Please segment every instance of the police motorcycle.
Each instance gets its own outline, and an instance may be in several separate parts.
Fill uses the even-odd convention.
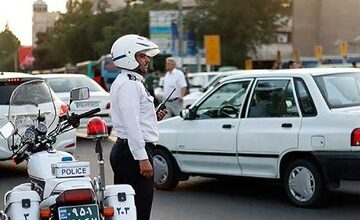
[[[89,162],[77,161],[71,154],[57,150],[53,148],[57,136],[79,126],[80,119],[91,116],[100,111],[99,108],[80,114],[73,113],[62,116],[57,116],[54,98],[50,89],[46,82],[41,80],[33,80],[22,84],[15,89],[10,98],[8,114],[8,121],[0,127],[0,137],[7,140],[9,149],[13,154],[13,161],[17,164],[27,160],[27,171],[31,182],[21,184],[6,193],[4,197],[4,210],[0,212],[0,220],[37,220],[41,219],[64,220],[86,220],[113,219],[136,220],[136,208],[134,204],[134,191],[130,185],[115,185],[105,186],[105,177],[101,141],[107,134],[107,127],[104,121],[99,117],[92,117],[88,123],[88,134],[92,136],[96,143],[95,153],[97,153],[99,167],[98,176],[92,180],[90,176],[90,169]],[[84,100],[89,98],[89,89],[85,87],[74,89],[70,92],[70,102]]]

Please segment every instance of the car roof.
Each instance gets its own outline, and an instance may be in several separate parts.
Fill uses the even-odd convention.
[[[341,73],[353,73],[360,72],[360,69],[354,68],[302,68],[298,69],[291,69],[269,70],[248,70],[245,72],[241,71],[237,72],[243,74],[237,74],[229,76],[222,80],[227,80],[243,78],[250,77],[283,77],[281,76],[287,77],[291,77],[295,76],[299,77],[303,75],[317,76]]]
[[[40,75],[36,75],[42,78],[51,78],[66,77],[87,77],[86,75],[80,74],[38,74]]]
[[[189,73],[188,76],[191,77],[196,76],[200,76],[215,75],[223,72],[196,72],[194,73]]]
[[[0,79],[18,78],[26,78],[24,77],[33,78],[40,78],[33,75],[25,73],[15,72],[0,72]]]

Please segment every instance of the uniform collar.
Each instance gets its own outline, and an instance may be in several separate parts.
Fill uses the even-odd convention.
[[[121,72],[126,76],[129,74],[134,77],[134,80],[138,81],[143,82],[145,81],[143,76],[141,74],[131,71],[123,69]]]

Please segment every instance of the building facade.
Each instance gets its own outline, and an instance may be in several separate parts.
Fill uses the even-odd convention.
[[[36,47],[36,43],[37,39],[36,34],[40,32],[45,32],[47,28],[53,26],[55,22],[59,17],[60,16],[60,12],[48,12],[47,8],[47,4],[42,0],[38,0],[33,4],[33,8],[32,29],[32,45]]]
[[[322,46],[324,55],[340,55],[340,42],[347,42],[349,54],[360,54],[360,27],[358,23],[360,7],[360,0],[297,0],[293,2],[293,50],[297,49],[302,57],[314,57],[314,49],[317,44]]]

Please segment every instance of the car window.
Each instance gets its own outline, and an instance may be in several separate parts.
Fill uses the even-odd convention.
[[[299,116],[298,109],[294,97],[293,92],[293,88],[291,80],[259,80],[256,85],[254,91],[252,95],[248,113],[248,118],[271,117],[294,117]]]
[[[21,79],[21,81],[11,82],[0,82],[0,105],[9,105],[10,98],[12,93],[15,89],[18,86],[22,83],[26,82],[33,79]]]
[[[9,103],[10,97],[12,93],[17,86],[18,85],[13,85],[5,83],[0,83],[0,105],[9,105]]]
[[[197,107],[196,114],[197,119],[222,118],[238,118],[239,113],[244,100],[245,95],[250,82],[250,80],[228,83],[224,85],[219,88],[213,93],[203,102]]]
[[[304,117],[311,116],[316,116],[317,114],[316,108],[314,103],[308,90],[306,86],[304,81],[302,79],[296,78],[295,81],[296,90],[299,104],[302,111],[302,113]]]
[[[360,106],[360,73],[340,73],[342,74],[323,75],[314,77],[317,84],[324,98],[328,104],[330,108],[338,108],[354,106]]]
[[[56,93],[70,92],[71,89],[81,87],[88,87],[91,92],[94,92],[103,91],[103,90],[96,82],[91,79],[87,77],[60,77],[58,78],[47,78],[46,80],[49,84],[53,91]]]

